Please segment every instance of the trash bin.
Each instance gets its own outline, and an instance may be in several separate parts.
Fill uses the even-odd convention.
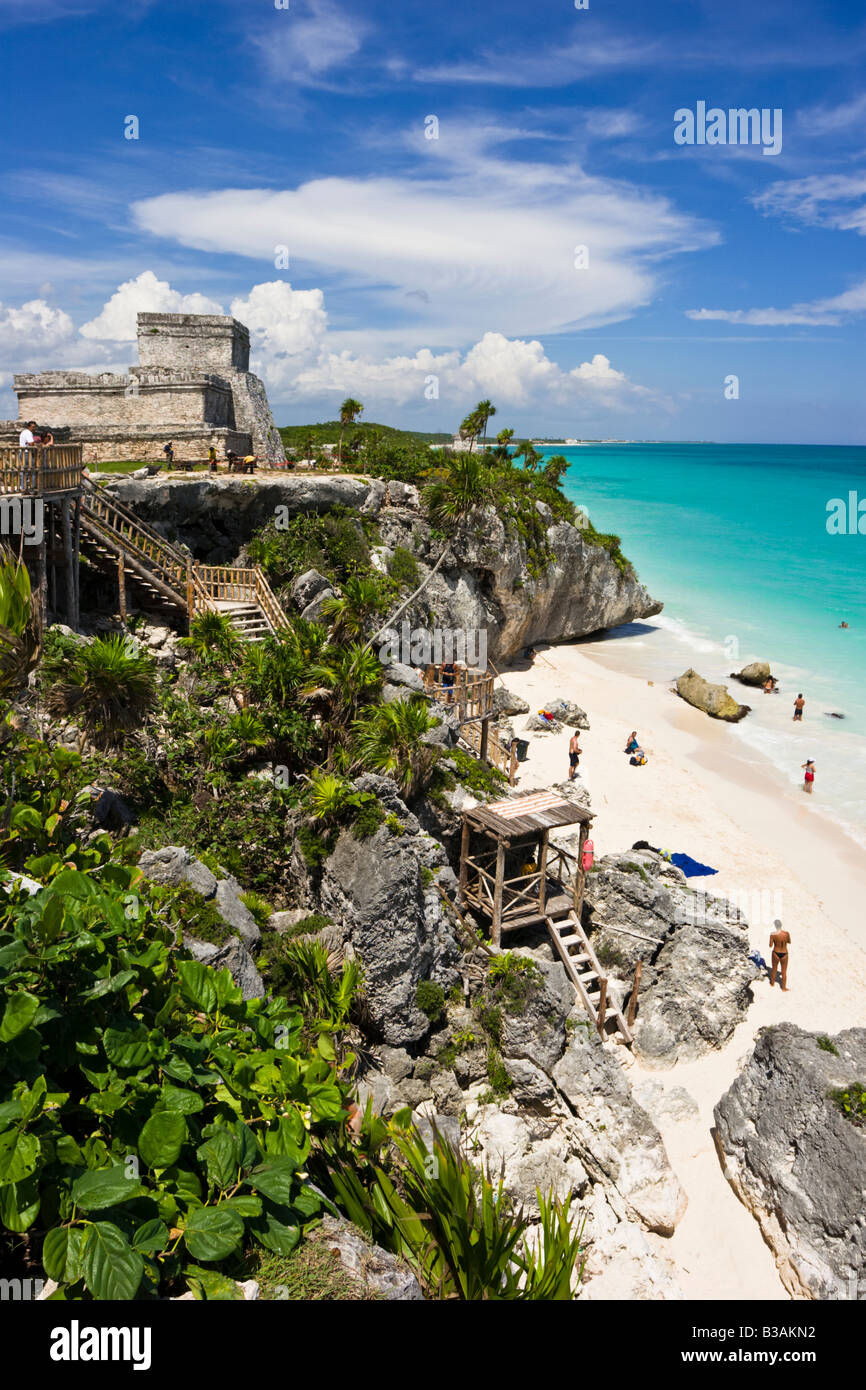
[[[526,761],[529,747],[529,740],[520,739],[516,739],[516,751],[518,762],[522,762]]]

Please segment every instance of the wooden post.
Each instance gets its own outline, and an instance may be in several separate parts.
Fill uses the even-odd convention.
[[[575,881],[573,897],[575,914],[579,922],[581,921],[585,884],[585,873],[583,867],[583,852],[589,828],[587,823],[582,823],[580,829],[578,851],[578,867]]]
[[[461,907],[465,907],[468,875],[468,857],[471,831],[468,819],[464,816],[462,831],[459,869],[458,892],[458,901]]]
[[[61,509],[64,568],[65,594],[65,609],[68,624],[73,628],[75,624],[75,583],[74,560],[71,519],[71,505],[70,498],[67,494],[62,498]]]
[[[57,615],[57,562],[56,557],[57,535],[56,519],[53,505],[49,502],[44,502],[43,527],[48,540],[49,570],[49,601],[52,611]]]
[[[597,1020],[597,1025],[600,1036],[604,1037],[604,1032],[607,1004],[608,978],[602,978],[599,982],[600,987]]]
[[[194,592],[192,568],[192,560],[188,556],[187,561],[186,587],[187,593],[188,622],[191,622],[194,614]]]
[[[76,498],[74,517],[73,551],[74,601],[75,620],[73,625],[76,631],[80,624],[80,554],[81,512],[82,502],[80,496]]]
[[[47,535],[43,532],[42,540],[38,548],[36,557],[37,567],[37,586],[40,637],[44,628],[47,616],[47,550],[48,540]]]
[[[125,621],[127,615],[126,598],[125,571],[125,563],[123,554],[118,554],[117,563],[118,593],[119,597],[119,613],[121,621]]]
[[[539,875],[538,906],[540,915],[544,915],[546,902],[546,869],[548,850],[548,841],[549,831],[545,828],[541,833],[538,853]]]
[[[636,1012],[638,993],[642,972],[642,968],[643,964],[642,960],[638,960],[636,964],[633,987],[629,1003],[627,1021],[629,1028],[633,1026]]]
[[[479,756],[481,760],[486,762],[488,758],[489,722],[489,718],[483,718],[481,725],[480,748]]]
[[[491,940],[494,947],[499,948],[501,940],[501,927],[503,888],[505,864],[505,843],[500,840],[497,845],[497,853],[495,878]]]
[[[511,740],[508,776],[509,785],[514,785],[518,765],[517,746],[517,738]]]

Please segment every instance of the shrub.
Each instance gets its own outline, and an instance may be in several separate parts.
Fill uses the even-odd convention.
[[[830,1091],[830,1098],[843,1115],[858,1127],[866,1127],[866,1083],[852,1082],[848,1086]]]
[[[443,1015],[445,1004],[445,993],[441,986],[429,980],[421,980],[416,987],[415,1001],[416,1005],[428,1018],[433,1023]]]
[[[7,1157],[0,1197],[4,1265],[11,1268],[26,1232],[29,1259],[38,1259],[65,1299],[123,1299],[165,1297],[192,1289],[198,1298],[236,1298],[232,1278],[253,1246],[288,1257],[323,1204],[303,1173],[312,1145],[329,1128],[337,1135],[345,1112],[345,1086],[326,1055],[303,1047],[301,1015],[282,999],[244,1001],[227,970],[215,972],[175,947],[175,931],[140,892],[137,871],[106,863],[83,872],[48,854],[28,867],[45,881],[39,893],[0,892],[0,1147]]]
[[[231,929],[223,919],[214,902],[207,900],[186,882],[174,888],[161,888],[156,885],[149,887],[148,891],[158,903],[162,902],[168,906],[172,917],[176,917],[182,930],[198,940],[220,946],[231,936]]]
[[[397,545],[389,566],[389,576],[397,585],[414,590],[420,584],[420,573],[416,558],[407,548]]]
[[[837,1048],[830,1038],[825,1035],[820,1035],[817,1039],[817,1044],[818,1048],[835,1056],[839,1055]]]

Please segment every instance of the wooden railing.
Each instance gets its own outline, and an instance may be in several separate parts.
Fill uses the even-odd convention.
[[[191,616],[200,611],[215,611],[215,605],[220,602],[252,603],[260,608],[274,632],[289,626],[288,620],[266,579],[260,567],[207,566],[197,564],[192,568],[193,592],[193,605],[191,609]]]
[[[423,676],[426,693],[438,702],[455,707],[460,722],[488,718],[492,712],[494,676],[492,672],[457,666],[452,675],[444,671],[442,665],[429,665]]]
[[[43,494],[75,490],[82,486],[82,445],[56,445],[51,447],[10,448],[0,449],[0,494]]]
[[[514,784],[517,765],[516,740],[509,744],[505,743],[492,728],[488,733],[486,760],[508,777],[510,786]],[[474,754],[480,757],[483,737],[480,725],[476,722],[468,722],[460,729],[460,738]]]

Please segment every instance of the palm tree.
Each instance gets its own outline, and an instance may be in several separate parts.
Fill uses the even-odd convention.
[[[14,559],[11,552],[0,548],[0,697],[14,697],[24,685],[28,676],[38,663],[41,652],[41,623],[37,596],[32,594],[29,576],[26,567]]]
[[[459,431],[460,437],[464,439],[468,438],[470,442],[469,447],[469,453],[472,453],[475,443],[481,427],[480,421],[476,411],[472,411],[465,417],[460,426]]]
[[[232,668],[237,664],[244,652],[244,644],[233,627],[228,614],[206,611],[194,617],[190,625],[190,633],[188,637],[181,639],[180,645],[191,653],[203,667],[213,667]]]
[[[514,429],[507,428],[500,431],[496,437],[496,447],[492,452],[497,461],[503,463],[510,463],[509,445],[511,445],[514,435]]]
[[[128,638],[116,635],[104,638],[98,637],[78,650],[65,679],[59,681],[47,692],[46,703],[49,712],[80,720],[84,732],[96,742],[107,747],[118,743],[122,735],[136,730],[155,706],[157,698],[155,665],[150,655],[142,652],[136,653],[130,649]]]
[[[441,475],[425,490],[425,498],[433,525],[446,524],[456,532],[461,523],[488,504],[493,495],[493,481],[489,470],[481,460],[468,454],[446,456],[446,463]],[[447,543],[441,551],[438,559],[423,581],[373,635],[366,646],[370,647],[383,632],[393,627],[402,615],[415,601],[442,566],[449,552]]]
[[[525,440],[518,448],[516,452],[516,456],[522,456],[524,460],[524,468],[529,471],[535,471],[541,458],[540,454],[535,448],[531,440]]]
[[[340,408],[340,416],[341,430],[338,455],[342,465],[342,455],[343,437],[346,426],[354,423],[359,415],[363,412],[364,408],[362,404],[353,398],[346,398]]]
[[[389,704],[366,708],[353,724],[353,732],[361,764],[394,779],[410,799],[420,791],[427,780],[435,758],[435,750],[421,742],[422,737],[440,722],[432,716],[424,697],[416,697],[410,700],[398,700]]]
[[[380,613],[383,607],[383,597],[379,585],[375,579],[350,576],[343,582],[341,596],[326,599],[322,606],[323,614],[331,619],[331,638],[335,642],[360,636],[366,627],[368,619]]]
[[[333,745],[346,737],[349,724],[361,705],[369,701],[381,684],[383,676],[381,664],[367,646],[353,643],[347,646],[326,650],[310,669],[308,683],[300,693],[302,698],[308,701],[317,701],[324,709],[329,744]]]
[[[479,431],[482,435],[482,444],[486,449],[487,433],[487,427],[489,420],[497,413],[496,408],[490,400],[483,400],[476,406],[474,414],[478,422],[479,427]]]

